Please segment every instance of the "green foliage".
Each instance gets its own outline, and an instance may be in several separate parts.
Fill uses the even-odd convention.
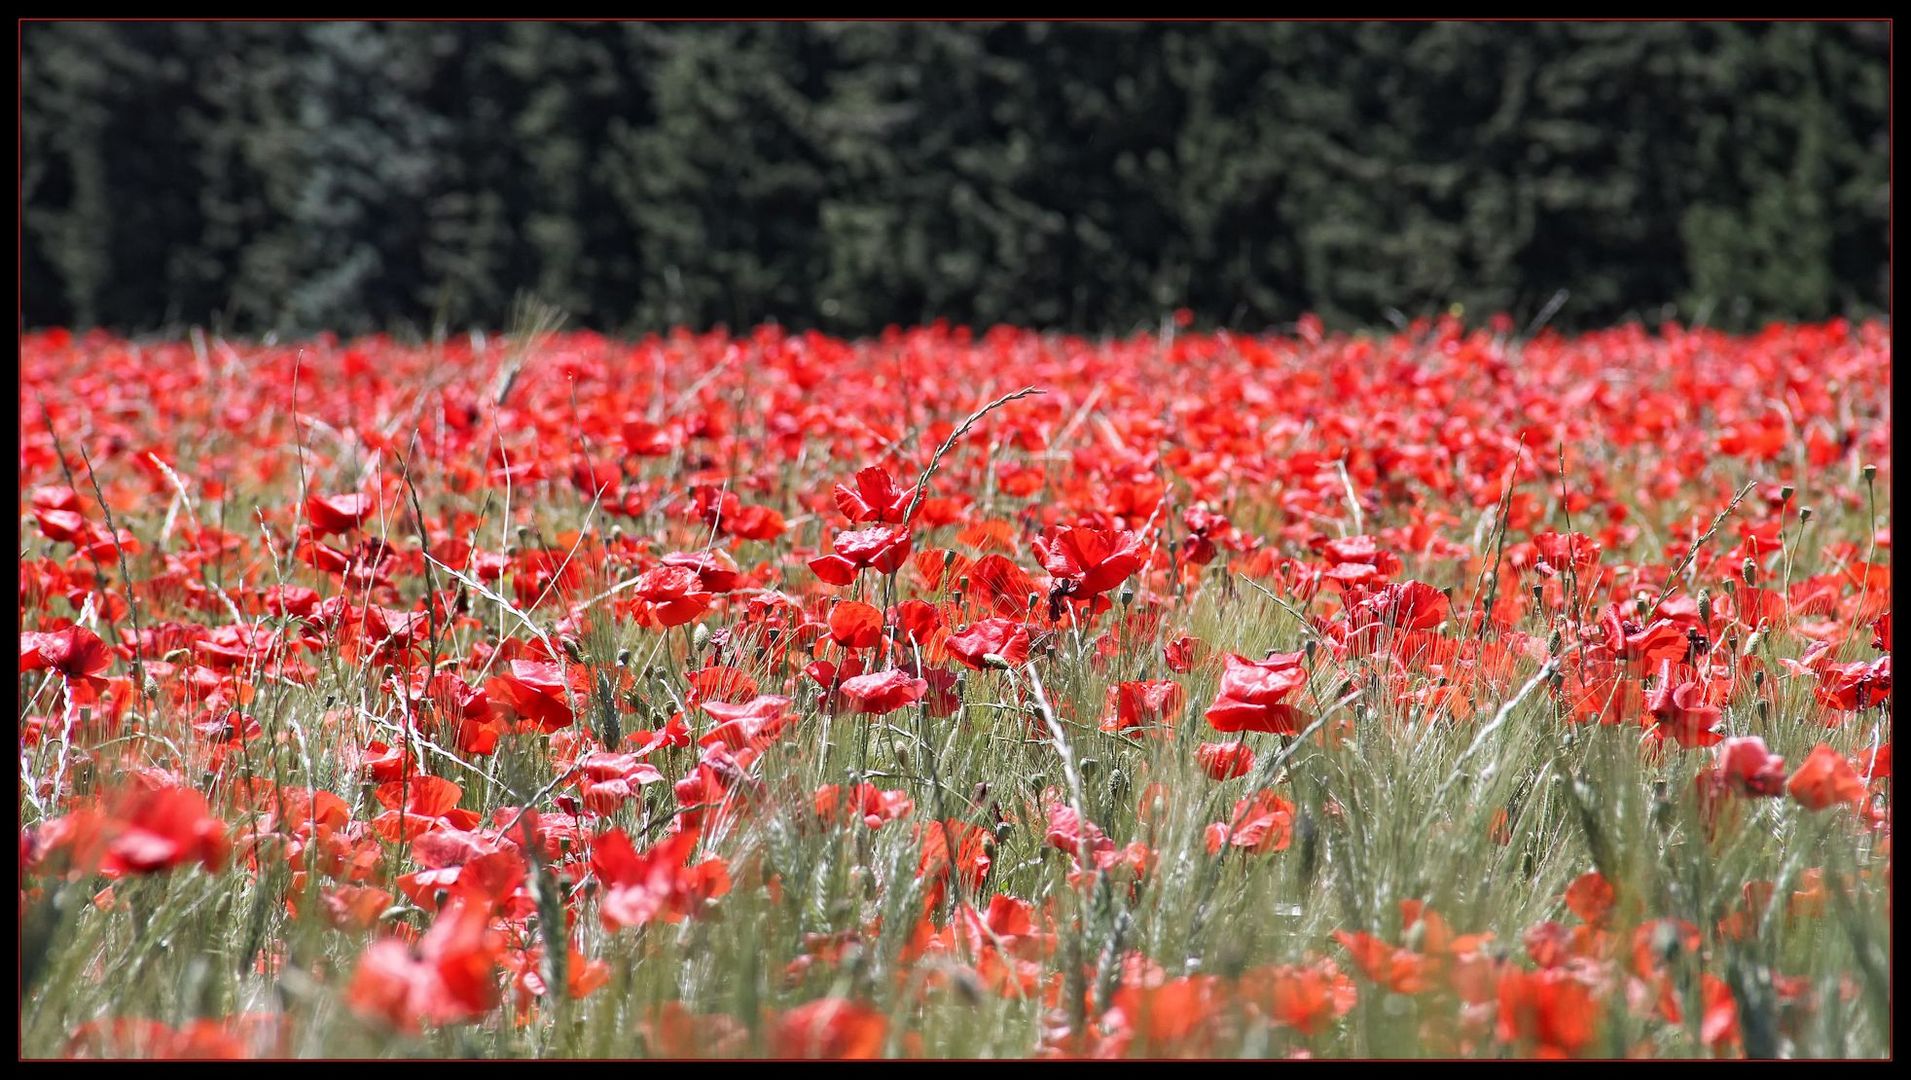
[[[497,325],[519,293],[532,293],[603,329],[777,321],[851,334],[940,317],[1122,332],[1185,304],[1206,323],[1256,327],[1316,310],[1333,323],[1371,323],[1460,305],[1530,317],[1565,289],[1564,324],[1675,314],[1729,325],[1882,310],[1887,262],[1887,33],[1881,25],[1068,25],[36,24],[24,28],[26,323],[142,329],[209,320],[236,332]]]

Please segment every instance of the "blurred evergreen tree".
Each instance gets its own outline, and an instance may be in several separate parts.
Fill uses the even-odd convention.
[[[1461,305],[1529,318],[1565,289],[1564,325],[1673,314],[1731,326],[1883,309],[1888,261],[1888,29],[1882,24],[1172,24],[30,24],[24,30],[25,323],[145,329],[209,322],[234,332],[499,327],[521,293],[552,301],[581,324],[619,330],[770,320],[852,334],[939,317],[1124,333],[1186,305],[1207,325],[1262,327],[1314,310],[1336,324],[1375,324]]]

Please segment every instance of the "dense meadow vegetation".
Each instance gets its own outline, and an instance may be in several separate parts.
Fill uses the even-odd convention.
[[[1573,335],[1443,317],[1382,334],[1329,333],[1312,317],[1284,336],[1158,330],[1115,339],[937,325],[848,340],[771,328],[616,339],[532,322],[508,337],[139,340],[53,329],[21,338],[19,783],[22,1052],[30,1056],[1883,1056],[1890,1040],[1890,342],[1884,323],[1775,324],[1753,333],[1636,324]]]

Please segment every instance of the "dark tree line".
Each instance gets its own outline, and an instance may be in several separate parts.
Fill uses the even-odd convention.
[[[523,294],[553,302],[580,324],[615,330],[769,321],[852,334],[938,317],[1123,332],[1185,305],[1206,325],[1260,327],[1315,310],[1336,324],[1371,324],[1446,308],[1531,316],[1566,289],[1565,324],[1667,315],[1728,325],[1878,311],[1887,301],[1887,31],[1880,25],[1185,25],[31,24],[24,28],[24,322],[140,330],[207,322],[233,332],[499,327]]]

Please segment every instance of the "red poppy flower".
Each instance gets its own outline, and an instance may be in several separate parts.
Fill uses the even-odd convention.
[[[1448,618],[1449,603],[1445,595],[1431,586],[1417,581],[1386,585],[1358,604],[1352,612],[1352,625],[1356,628],[1388,628],[1398,631],[1433,630]]]
[[[702,702],[700,708],[720,722],[697,740],[700,746],[722,745],[732,751],[738,751],[748,746],[765,746],[796,722],[796,716],[789,711],[790,699],[775,695],[760,695],[740,704],[729,704],[717,701]]]
[[[1826,707],[1846,711],[1855,711],[1880,705],[1889,700],[1891,689],[1891,657],[1886,655],[1869,662],[1862,661],[1839,665],[1826,664],[1815,671],[1820,684],[1814,690],[1815,698]]]
[[[1616,900],[1615,888],[1596,870],[1578,876],[1566,889],[1564,898],[1568,908],[1590,925],[1604,927],[1609,920]]]
[[[679,565],[661,565],[642,574],[633,587],[633,597],[645,604],[649,616],[658,625],[666,629],[686,624],[696,619],[710,608],[712,596],[704,590],[702,579],[695,569]]]
[[[496,971],[503,944],[500,937],[489,932],[486,906],[457,896],[445,906],[416,947],[390,937],[375,943],[365,950],[345,994],[346,1005],[359,1017],[414,1033],[426,1025],[441,1025],[479,1019],[497,1004],[501,994]]]
[[[691,866],[686,864],[699,839],[695,830],[678,830],[646,851],[638,852],[621,829],[614,829],[594,839],[590,859],[591,872],[605,888],[600,900],[600,917],[606,929],[641,926],[659,917],[672,922],[697,911],[703,904],[728,892],[730,884],[727,862],[713,857]]]
[[[1577,1056],[1589,1046],[1594,1036],[1594,1025],[1600,1011],[1590,986],[1572,969],[1560,967],[1531,972],[1510,968],[1499,978],[1499,997],[1498,1038],[1536,1056],[1553,1058]]]
[[[1799,804],[1811,810],[1821,810],[1834,805],[1863,801],[1866,793],[1865,783],[1847,758],[1827,745],[1816,745],[1804,762],[1786,782],[1785,791]]]
[[[833,490],[834,502],[848,520],[854,523],[878,523],[901,524],[915,490],[899,488],[893,476],[884,468],[873,466],[857,472],[853,487],[838,483]]]
[[[825,785],[817,789],[813,797],[813,804],[818,817],[827,821],[839,821],[850,817],[859,820],[873,830],[886,822],[908,816],[915,806],[905,790],[880,790],[871,784],[863,783],[854,786],[847,796],[839,785]]]
[[[1017,620],[1002,618],[990,618],[976,622],[961,632],[950,636],[945,643],[950,655],[971,669],[982,670],[996,664],[994,657],[1011,667],[1025,663],[1029,656],[1031,641],[1027,625]]]
[[[55,631],[22,633],[20,639],[20,671],[48,669],[55,671],[71,684],[80,684],[95,690],[104,690],[108,684],[105,674],[110,669],[113,657],[111,651],[104,641],[91,631],[79,626],[70,626]]]
[[[1661,676],[1661,684],[1648,697],[1647,710],[1657,721],[1652,733],[1661,738],[1671,738],[1683,747],[1700,747],[1714,745],[1724,738],[1712,730],[1722,717],[1722,710],[1708,703],[1706,686],[1690,681],[1673,684],[1670,679],[1669,666]]]
[[[729,593],[738,587],[742,579],[737,563],[724,550],[712,550],[690,553],[673,553],[663,557],[662,564],[667,567],[680,567],[691,570],[697,574],[703,591],[715,594]]]
[[[1357,1002],[1357,990],[1354,983],[1330,960],[1324,959],[1312,964],[1253,969],[1243,974],[1240,988],[1244,997],[1264,1010],[1274,1020],[1307,1037],[1323,1032],[1331,1022],[1349,1012]]]
[[[1299,733],[1302,714],[1283,699],[1306,684],[1307,678],[1300,665],[1302,653],[1272,655],[1264,661],[1252,661],[1229,653],[1215,700],[1204,715],[1216,731],[1229,732],[1251,731],[1284,734]]]
[[[1180,684],[1172,680],[1134,680],[1122,682],[1108,688],[1100,729],[1111,732],[1138,732],[1161,734],[1172,728],[1184,707],[1185,693]]]
[[[928,879],[958,874],[970,894],[980,889],[992,866],[993,836],[987,831],[963,820],[924,821],[915,827],[921,846],[918,877]],[[941,881],[937,880],[936,897],[940,896]],[[950,857],[951,845],[956,853],[953,862]]]
[[[832,554],[812,559],[808,564],[821,580],[833,585],[849,585],[861,569],[871,568],[882,574],[893,574],[909,556],[913,541],[907,528],[902,526],[878,526],[871,528],[838,533],[832,544]]]
[[[1088,527],[1061,526],[1050,529],[1034,542],[1036,552],[1045,570],[1054,578],[1064,594],[1077,599],[1092,598],[1113,589],[1142,567],[1145,561],[1144,540],[1139,534],[1120,529],[1106,530]]]
[[[887,1035],[887,1020],[882,1013],[850,1001],[837,998],[824,998],[787,1011],[776,1021],[772,1035],[774,1053],[777,1057],[803,1059],[869,1059],[881,1055]]]
[[[571,725],[574,720],[567,674],[562,664],[544,661],[511,660],[505,672],[487,682],[486,690],[490,698],[508,707],[546,732],[556,731]]]
[[[1411,950],[1395,947],[1366,932],[1334,931],[1333,938],[1347,948],[1355,964],[1369,980],[1397,994],[1416,994],[1426,989],[1424,958]]]
[[[355,531],[377,508],[376,500],[366,494],[344,494],[340,495],[314,495],[306,501],[306,516],[314,532],[320,536],[343,534]]]
[[[1196,758],[1205,773],[1215,780],[1224,780],[1244,775],[1252,768],[1255,758],[1254,751],[1241,742],[1227,743],[1203,743],[1196,749]]]
[[[884,614],[873,606],[855,601],[844,600],[837,603],[830,611],[829,622],[831,637],[836,643],[850,649],[870,649],[880,644],[884,635]]]
[[[914,677],[901,670],[890,669],[857,676],[844,680],[838,687],[843,699],[859,712],[878,715],[886,714],[911,705],[923,699],[930,686],[925,679]]]
[[[1205,833],[1206,848],[1210,855],[1218,854],[1224,846],[1242,848],[1256,855],[1285,850],[1291,841],[1294,805],[1272,791],[1263,790],[1236,802],[1232,816],[1226,824],[1217,822],[1209,825]]]
[[[1783,794],[1787,777],[1783,758],[1769,753],[1763,740],[1754,736],[1727,739],[1718,747],[1715,770],[1720,779],[1731,789],[1743,795],[1759,797],[1771,797]]]

